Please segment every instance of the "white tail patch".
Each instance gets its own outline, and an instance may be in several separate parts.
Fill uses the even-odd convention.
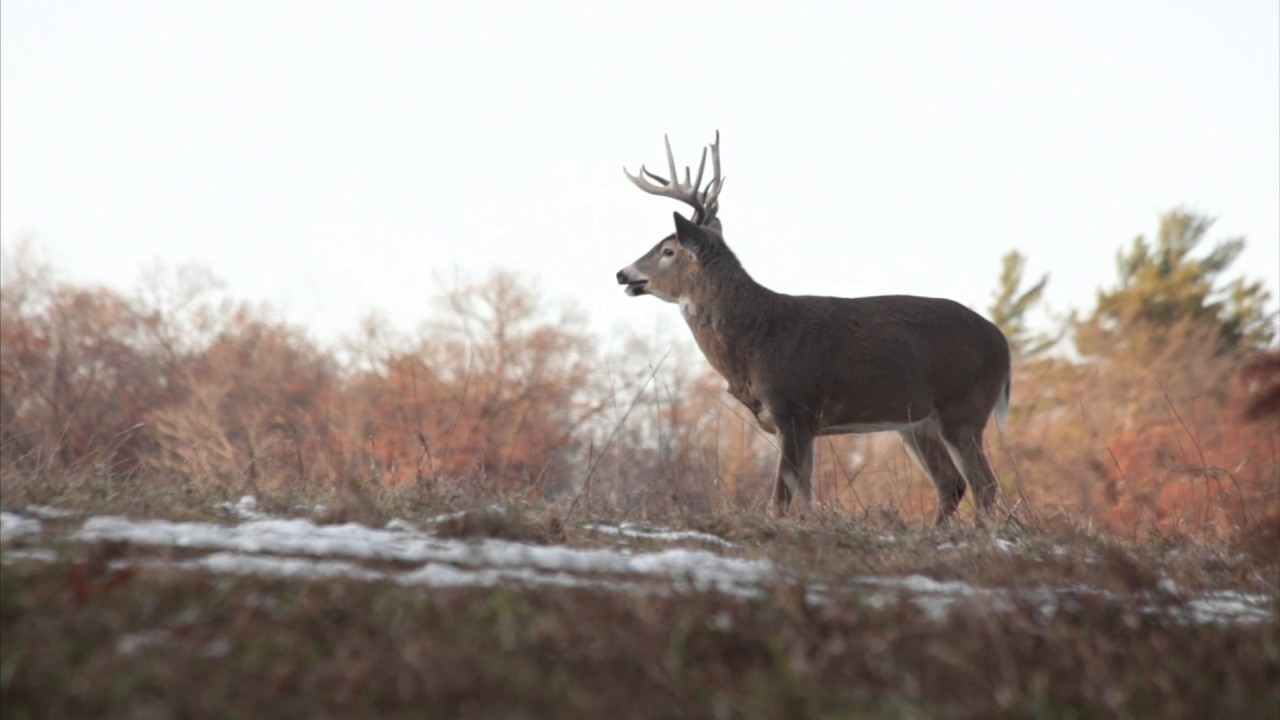
[[[1007,433],[1007,419],[1009,407],[1010,389],[1011,382],[1006,380],[999,395],[995,409],[995,414],[998,427],[1002,433]]]

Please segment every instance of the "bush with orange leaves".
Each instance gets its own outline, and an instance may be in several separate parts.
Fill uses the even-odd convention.
[[[561,489],[572,484],[583,439],[582,426],[602,407],[593,385],[594,349],[581,317],[568,308],[557,317],[547,314],[526,280],[500,271],[479,283],[455,287],[444,296],[442,313],[415,338],[387,337],[339,355],[316,344],[303,331],[274,318],[269,308],[231,303],[220,296],[218,283],[207,275],[182,269],[170,279],[154,272],[142,291],[130,297],[107,288],[87,288],[60,281],[25,245],[5,257],[0,299],[0,458],[8,477],[54,479],[80,469],[104,481],[141,473],[163,481],[240,491],[269,492],[352,483],[392,485],[467,477],[495,485]]]
[[[364,349],[359,370],[350,376],[347,388],[356,415],[363,419],[359,430],[372,474],[380,482],[393,485],[464,477],[536,492],[569,488],[577,473],[572,466],[582,446],[582,427],[602,406],[593,392],[594,345],[585,330],[585,319],[570,307],[549,313],[529,282],[512,273],[497,270],[481,282],[457,284],[438,300],[442,311],[413,339],[401,337],[375,321],[367,322],[358,345]]]
[[[0,451],[8,465],[44,473],[94,469],[116,474],[136,471],[153,447],[144,430],[148,412],[173,398],[166,353],[156,341],[150,322],[123,297],[105,288],[75,286],[57,281],[50,268],[38,260],[30,246],[23,246],[3,262],[3,281],[0,285]]]
[[[1121,535],[1172,534],[1222,537],[1251,528],[1280,510],[1280,434],[1275,423],[1250,423],[1242,411],[1253,394],[1241,377],[1239,356],[1219,350],[1212,325],[1191,321],[1170,326],[1148,327],[1133,322],[1124,351],[1073,360],[1058,357],[1029,359],[1016,374],[1010,434],[1001,441],[1005,450],[997,465],[1009,497],[1025,499],[1041,512],[1080,515]]]

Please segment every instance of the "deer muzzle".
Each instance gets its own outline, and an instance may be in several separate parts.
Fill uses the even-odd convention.
[[[616,277],[619,284],[626,285],[625,292],[628,295],[633,297],[645,294],[645,286],[649,281],[631,267],[618,271]]]

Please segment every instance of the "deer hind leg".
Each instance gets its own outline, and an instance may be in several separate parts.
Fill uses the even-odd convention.
[[[813,464],[813,449],[814,439],[812,433],[793,431],[779,433],[781,445],[775,479],[774,492],[774,510],[777,515],[785,515],[793,498],[800,496],[808,506],[812,501],[812,492],[811,479]]]
[[[966,481],[947,444],[939,435],[936,427],[924,425],[900,431],[904,444],[917,463],[931,479],[938,493],[938,506],[935,518],[935,524],[941,525],[955,512],[966,491]]]
[[[781,477],[780,471],[776,476],[773,492],[773,510],[775,515],[780,516],[784,516],[791,503],[792,495],[790,489]]]
[[[983,446],[983,426],[974,424],[962,424],[943,427],[943,437],[955,463],[964,475],[974,492],[979,508],[985,515],[994,505],[998,487],[998,482]]]

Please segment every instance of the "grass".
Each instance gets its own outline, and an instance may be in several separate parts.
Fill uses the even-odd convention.
[[[783,586],[764,599],[745,601],[720,595],[623,594],[588,590],[457,589],[428,591],[350,582],[303,583],[152,571],[80,578],[73,564],[7,566],[0,603],[4,634],[2,658],[3,704],[7,718],[229,716],[317,717],[801,717],[1273,717],[1280,706],[1280,645],[1273,628],[1159,623],[1113,604],[1100,603],[1065,611],[1046,621],[1029,609],[999,612],[978,609],[931,621],[908,603],[877,609],[852,603],[809,606]]]
[[[112,717],[677,717],[704,718],[849,717],[1064,717],[1273,718],[1280,714],[1280,635],[1275,624],[1195,624],[1140,609],[1202,590],[1226,588],[1280,598],[1280,558],[1262,544],[1168,538],[1117,541],[1066,518],[1006,523],[986,531],[962,522],[940,530],[822,510],[781,520],[750,512],[647,518],[664,527],[705,531],[736,543],[730,550],[687,539],[684,544],[742,557],[768,558],[788,576],[753,599],[661,587],[633,594],[592,588],[423,588],[376,582],[265,579],[117,564],[116,560],[183,556],[188,550],[70,542],[65,536],[92,513],[227,522],[226,494],[137,483],[38,485],[5,480],[5,510],[41,504],[78,509],[82,516],[43,521],[59,553],[55,563],[22,559],[7,550],[0,585],[0,700],[7,718]],[[618,539],[589,529],[590,523],[635,520],[601,509],[483,496],[465,513],[434,523],[440,536],[612,548]],[[1089,586],[1108,594],[1084,594],[1049,617],[1028,602],[998,609],[974,601],[943,617],[930,616],[908,600],[873,604],[852,578],[910,574],[995,588]],[[259,499],[260,511],[377,526],[396,516],[416,523],[462,509],[453,494],[422,490],[368,493],[351,488]],[[631,538],[632,551],[670,547],[670,543]],[[827,588],[820,602],[804,588]],[[992,530],[1012,547],[993,544]]]

